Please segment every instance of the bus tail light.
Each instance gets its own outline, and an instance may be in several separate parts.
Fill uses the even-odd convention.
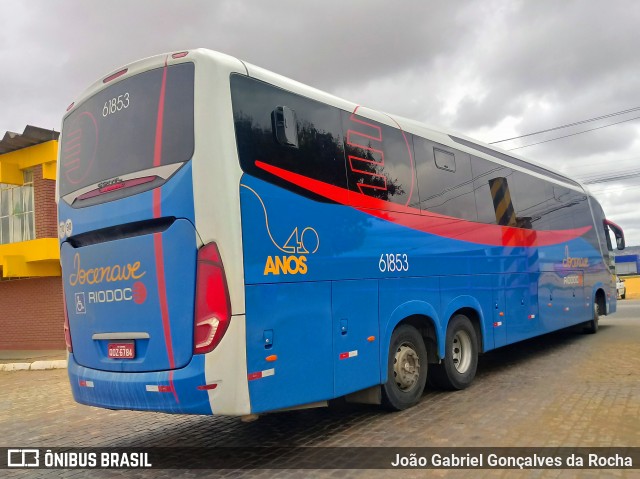
[[[73,353],[72,343],[70,333],[68,311],[66,303],[66,298],[63,292],[63,303],[64,325],[64,334],[65,338],[66,348],[69,353]]]
[[[229,294],[222,261],[216,243],[209,243],[201,248],[198,252],[197,263],[197,275],[194,329],[194,354],[203,354],[211,351],[219,344],[227,329],[230,321],[231,313]]]

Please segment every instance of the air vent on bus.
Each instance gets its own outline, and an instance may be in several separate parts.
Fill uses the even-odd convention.
[[[124,224],[96,230],[89,232],[79,234],[69,237],[68,240],[72,247],[76,248],[122,239],[139,236],[162,232],[168,229],[175,221],[176,217],[167,217]]]

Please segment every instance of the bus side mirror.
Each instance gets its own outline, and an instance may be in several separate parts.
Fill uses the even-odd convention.
[[[298,148],[298,129],[295,111],[288,107],[284,106],[278,106],[273,111],[271,115],[273,133],[276,140],[279,144],[296,148]]]
[[[605,225],[610,228],[613,232],[616,240],[616,245],[618,250],[623,250],[625,247],[625,240],[623,231],[621,227],[614,223],[608,220],[605,220]]]

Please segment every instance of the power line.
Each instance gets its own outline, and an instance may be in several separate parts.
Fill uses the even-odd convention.
[[[635,117],[630,119],[624,120],[606,125],[590,129],[575,133],[554,138],[534,143],[513,148],[505,150],[507,151],[511,151],[520,149],[541,144],[569,137],[574,136],[588,132],[593,131],[612,126],[622,123],[635,120],[640,119],[640,117]]]
[[[632,170],[628,168],[624,169],[608,170],[603,173],[602,171],[598,173],[594,174],[587,174],[578,176],[574,178],[583,183],[588,182],[595,180],[599,180],[623,174],[634,173],[640,173],[640,170],[636,169]]]
[[[640,170],[636,170],[631,172],[625,173],[619,173],[592,179],[584,181],[583,180],[583,184],[592,184],[609,182],[619,180],[624,180],[632,178],[639,177],[640,175]]]
[[[621,174],[625,172],[634,171],[634,172],[637,170],[631,170],[627,169],[620,169],[612,171],[608,170],[603,173],[603,171],[596,173],[587,174],[583,175],[578,175],[574,178],[583,183],[588,182],[592,180],[597,180],[610,177],[612,175],[616,175]]]
[[[522,135],[501,140],[492,142],[488,144],[495,144],[517,139],[536,135],[553,131],[574,126],[615,116],[635,111],[640,110],[640,107],[636,107],[629,109],[604,115],[564,125]]]

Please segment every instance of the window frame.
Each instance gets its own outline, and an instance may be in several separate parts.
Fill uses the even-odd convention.
[[[23,185],[18,185],[4,184],[0,183],[0,203],[2,202],[3,193],[7,193],[9,207],[6,214],[2,214],[2,205],[0,204],[0,244],[8,244],[32,240],[36,238],[35,225],[35,203],[33,171],[29,169],[23,171]],[[15,228],[15,223],[19,217],[23,221],[21,231],[16,239]],[[25,192],[29,195],[28,202],[29,208],[24,208],[24,198]],[[16,212],[18,202],[22,203],[22,211]],[[3,230],[6,227],[8,231]]]

